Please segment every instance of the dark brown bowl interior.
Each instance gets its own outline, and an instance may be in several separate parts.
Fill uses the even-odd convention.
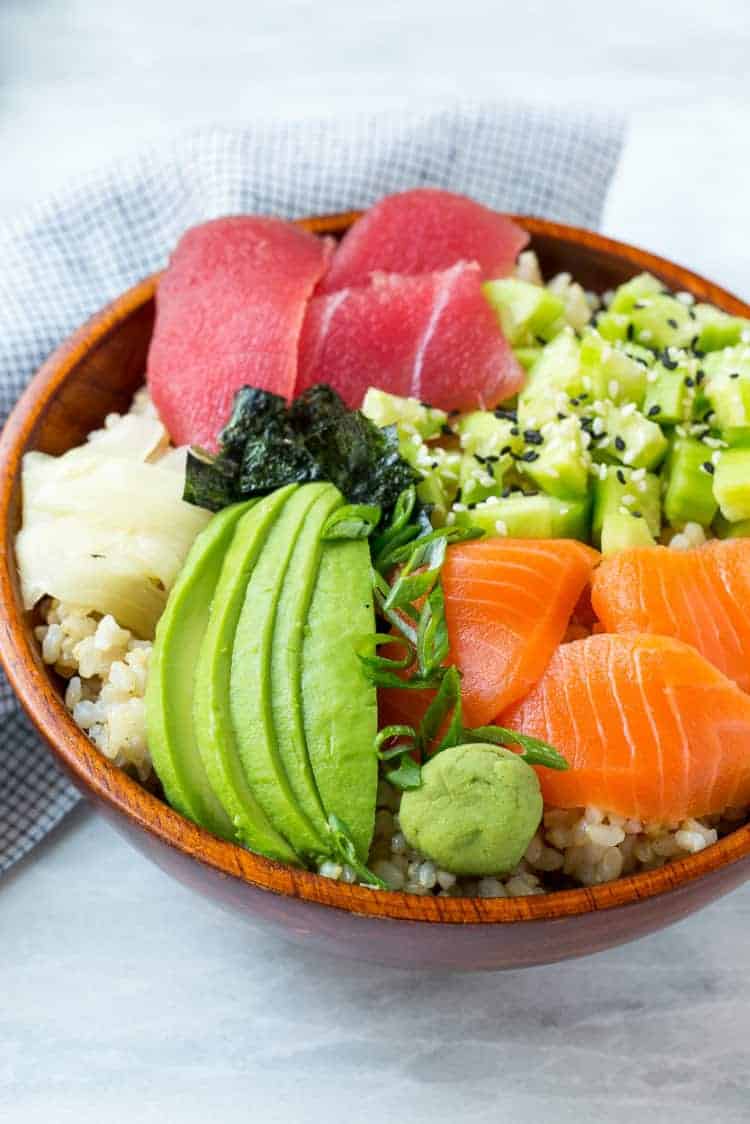
[[[742,827],[709,849],[659,869],[600,886],[516,899],[460,899],[412,896],[345,885],[276,864],[216,838],[192,824],[101,756],[72,721],[33,641],[28,620],[21,607],[12,546],[19,519],[20,457],[31,448],[57,454],[76,444],[111,411],[125,409],[142,380],[154,313],[155,275],[140,283],[98,314],[57,350],[35,377],[7,423],[0,444],[0,658],[21,701],[57,759],[76,784],[137,847],[180,880],[256,922],[272,923],[294,939],[310,941],[341,955],[401,965],[453,967],[462,969],[516,967],[586,954],[648,933],[683,917],[738,885],[750,876],[750,827]],[[522,216],[546,276],[566,269],[587,287],[603,292],[645,268],[662,278],[670,288],[688,291],[733,313],[750,317],[750,308],[729,293],[678,266],[634,248],[579,229]],[[303,224],[317,232],[339,234],[356,217],[350,214],[305,220]]]

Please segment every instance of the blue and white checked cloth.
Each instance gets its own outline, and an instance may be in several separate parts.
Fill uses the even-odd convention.
[[[243,212],[270,213],[289,217],[345,210],[366,205],[381,195],[416,185],[435,185],[463,192],[498,208],[596,227],[622,144],[621,122],[588,114],[563,115],[527,107],[478,104],[408,113],[363,116],[351,119],[199,130],[116,166],[0,226],[0,421],[4,422],[17,397],[44,359],[72,330],[108,300],[164,263],[171,248],[185,228],[216,215]],[[55,826],[79,798],[41,746],[3,678],[0,682],[0,872],[8,869]]]

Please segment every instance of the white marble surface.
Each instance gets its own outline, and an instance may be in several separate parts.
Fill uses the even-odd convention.
[[[750,966],[747,953],[750,886],[660,936],[565,966],[479,977],[425,975],[332,962],[257,934],[190,894],[142,859],[91,813],[82,809],[0,885],[0,1120],[28,1124],[260,1121],[264,1124],[315,1124],[328,1120],[491,1121],[628,1124],[641,1116],[665,1124],[708,1115],[718,1124],[737,1124],[750,1118]],[[678,3],[466,0],[386,0],[367,6],[341,0],[235,0],[104,3],[88,0],[3,0],[0,4],[0,206],[5,214],[107,160],[192,123],[270,115],[339,112],[453,94],[519,96],[624,107],[632,115],[628,147],[608,204],[605,229],[691,264],[746,295],[750,294],[748,191],[750,168],[749,12],[746,0]]]

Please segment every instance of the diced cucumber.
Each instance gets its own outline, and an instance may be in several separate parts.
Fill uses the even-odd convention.
[[[746,519],[731,524],[720,512],[716,517],[713,524],[713,529],[717,537],[721,539],[743,537],[750,537],[750,519]]]
[[[637,519],[643,517],[653,537],[658,537],[661,526],[660,483],[658,477],[641,469],[636,470],[612,465],[602,466],[599,475],[594,478],[593,499],[592,537],[595,544],[600,544],[604,520],[608,514],[627,514]]]
[[[504,536],[518,538],[564,538],[587,539],[590,504],[589,499],[568,501],[542,494],[528,495],[517,493],[501,498],[494,497],[470,510],[455,510],[455,520],[458,525],[478,527],[492,537]]]
[[[662,293],[644,297],[635,302],[630,313],[634,340],[655,350],[671,347],[686,348],[697,335],[696,325],[687,306],[675,298]]]
[[[590,400],[609,400],[615,404],[631,402],[640,407],[644,399],[647,382],[647,367],[628,355],[618,345],[609,343],[600,336],[598,332],[592,330],[584,335],[580,348],[580,369],[583,392],[588,393]]]
[[[668,449],[668,441],[658,424],[637,411],[632,403],[619,407],[606,403],[602,420],[605,428],[606,436],[599,448],[604,447],[608,455],[630,467],[653,469],[661,463]]]
[[[625,314],[609,311],[598,313],[593,325],[602,337],[609,342],[626,341],[628,336],[629,316]]]
[[[482,286],[484,294],[498,316],[504,334],[513,347],[528,344],[538,339],[551,340],[563,326],[565,309],[563,301],[546,288],[513,277],[487,282]]]
[[[541,354],[543,348],[527,346],[529,347],[517,347],[513,349],[516,358],[523,368],[527,371],[531,370]]]
[[[638,518],[632,515],[619,512],[611,512],[603,518],[601,533],[601,551],[605,554],[633,547],[655,545],[655,540],[644,518]]]
[[[736,347],[710,353],[703,361],[706,379],[703,391],[714,413],[711,424],[720,430],[724,439],[731,445],[738,445],[750,442],[750,346],[743,344]]]
[[[519,425],[527,428],[540,426],[548,421],[557,419],[558,412],[567,410],[567,398],[579,395],[582,391],[579,366],[580,344],[571,328],[565,328],[554,340],[544,347],[530,370],[526,385],[519,396],[518,409]]]
[[[415,398],[392,395],[371,386],[367,391],[361,409],[362,413],[381,428],[394,424],[402,431],[408,433],[416,433],[424,439],[438,436],[447,420],[447,414],[443,411],[420,402]]]
[[[634,277],[629,281],[618,287],[609,306],[608,311],[614,313],[630,313],[636,302],[662,292],[664,288],[663,284],[651,274],[644,272]]]
[[[698,336],[696,347],[703,352],[710,352],[737,345],[742,341],[742,332],[750,330],[750,321],[738,317],[732,316],[709,304],[700,303],[693,306],[693,312],[697,322]]]
[[[428,450],[433,457],[430,469],[419,468],[424,478],[417,484],[417,496],[423,503],[432,505],[432,520],[435,525],[442,526],[449,510],[458,493],[460,468],[462,458],[460,452],[433,447]]]
[[[713,490],[722,514],[729,522],[734,523],[750,519],[750,448],[724,450],[715,469]]]
[[[649,376],[643,407],[643,415],[662,425],[671,425],[686,421],[691,417],[695,396],[695,376],[689,363],[682,363],[672,368],[658,362]]]
[[[512,452],[520,453],[523,447],[523,440],[517,425],[508,419],[496,417],[493,413],[485,411],[475,411],[460,418],[455,427],[460,439],[462,451],[459,468],[459,479],[462,503],[476,503],[500,492],[505,474],[513,464]]]
[[[544,426],[539,435],[542,439],[542,444],[529,446],[518,462],[518,468],[546,493],[562,499],[574,499],[585,495],[588,489],[591,458],[585,445],[583,432],[578,418],[570,417]]]
[[[705,527],[710,525],[717,511],[717,505],[713,489],[713,465],[711,459],[711,450],[697,438],[676,436],[673,440],[664,469],[665,489],[663,499],[664,513],[670,525],[680,527],[691,521]]]

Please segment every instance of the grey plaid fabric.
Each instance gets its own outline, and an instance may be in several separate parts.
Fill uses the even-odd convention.
[[[500,209],[537,214],[586,226],[596,226],[623,140],[620,121],[583,113],[564,116],[524,106],[476,104],[411,113],[360,116],[346,121],[318,121],[199,130],[116,166],[0,226],[0,420],[4,420],[34,371],[66,335],[108,300],[165,262],[170,249],[186,227],[219,214],[243,212],[271,213],[290,217],[362,207],[383,194],[418,185],[433,185],[464,192]],[[75,803],[78,797],[41,746],[18,707],[5,680],[0,681],[0,873],[38,842]]]

